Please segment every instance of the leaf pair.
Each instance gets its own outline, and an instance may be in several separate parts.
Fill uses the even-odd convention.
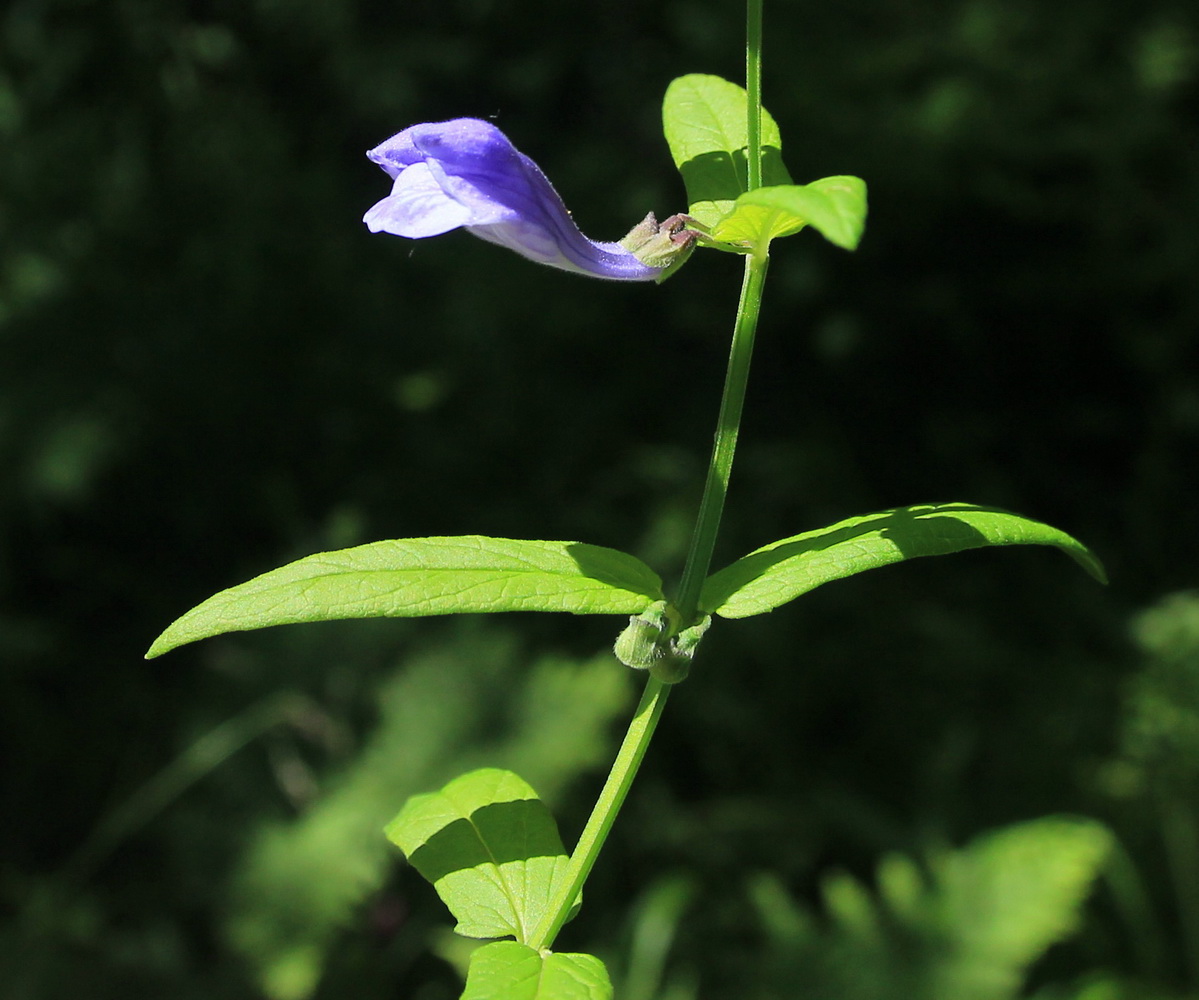
[[[761,117],[762,187],[748,190],[748,143],[746,91],[737,85],[713,75],[692,74],[675,79],[667,89],[663,107],[664,132],[675,163],[683,177],[689,200],[688,214],[703,226],[710,241],[739,253],[766,247],[772,239],[789,236],[810,225],[836,245],[852,251],[860,240],[866,217],[866,186],[858,177],[833,176],[804,185],[794,185],[782,160],[780,132],[776,122],[763,107]]]
[[[306,557],[217,594],[179,618],[156,639],[146,656],[155,657],[183,644],[224,633],[290,623],[373,617],[411,617],[455,613],[534,611],[637,615],[664,598],[660,576],[637,558],[621,551],[578,542],[504,539],[481,536],[451,536],[383,541]],[[907,559],[997,545],[1047,544],[1063,550],[1100,581],[1105,579],[1100,561],[1076,539],[1044,523],[996,509],[961,502],[900,508],[848,519],[766,545],[710,576],[703,586],[699,611],[737,619],[769,611],[827,582]]]

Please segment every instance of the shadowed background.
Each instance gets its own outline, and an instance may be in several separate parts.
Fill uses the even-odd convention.
[[[639,682],[604,653],[622,621],[526,615],[320,625],[228,636],[145,663],[141,654],[166,623],[211,593],[303,554],[382,538],[459,533],[573,539],[628,549],[677,580],[707,459],[740,274],[734,257],[701,252],[665,286],[618,286],[543,269],[461,233],[416,243],[368,233],[359,218],[390,184],[362,153],[405,125],[467,115],[491,119],[544,168],[589,236],[615,240],[652,209],[661,217],[686,208],[658,118],[666,84],[686,72],[742,76],[741,8],[712,2],[560,4],[476,0],[223,2],[12,0],[0,14],[0,751],[0,971],[16,997],[457,997],[445,911],[379,832],[405,799],[476,765],[512,766],[548,799],[573,844]],[[1022,994],[937,988],[937,953],[901,937],[875,970],[844,934],[826,887],[837,870],[870,887],[885,854],[927,859],[991,830],[1052,813],[1101,819],[1120,843],[1074,935],[1032,966],[1027,989],[1047,998],[1174,997],[1199,989],[1199,609],[1194,501],[1199,485],[1199,20],[1190,2],[768,3],[764,88],[795,181],[852,172],[870,184],[867,236],[851,255],[808,233],[776,244],[718,567],[761,544],[857,513],[914,502],[963,500],[1013,509],[1068,530],[1100,553],[1114,581],[1104,590],[1050,550],[1005,550],[916,562],[828,586],[767,617],[719,624],[672,704],[563,949],[601,951],[626,997],[893,997],[893,962],[931,970],[901,995],[969,1000]],[[863,972],[854,984],[790,959],[822,951]],[[656,919],[678,935],[665,959],[648,943]]]

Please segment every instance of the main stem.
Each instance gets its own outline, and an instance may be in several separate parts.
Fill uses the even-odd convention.
[[[675,605],[686,627],[697,618],[703,582],[708,573],[724,507],[742,412],[768,260],[767,247],[746,256],[741,295],[715,439],[697,521]],[[747,188],[752,191],[762,185],[761,112],[761,61],[763,0],[746,0],[746,82]]]
[[[636,775],[663,710],[670,688],[651,675],[603,788],[568,863],[563,885],[553,900],[550,908],[527,944],[538,950],[550,947],[564,924],[595,862]]]
[[[711,459],[690,550],[675,603],[684,624],[690,624],[697,616],[702,585],[710,566],[725,502],[742,414],[764,283],[769,257],[764,253],[746,256],[741,294]]]
[[[746,55],[747,131],[748,191],[762,186],[761,165],[761,53],[763,0],[747,0],[746,35],[747,40]]]
[[[766,245],[746,256],[743,281],[712,454],[693,537],[675,605],[686,627],[697,618],[702,584],[708,572],[722,516],[740,424],[768,260]],[[644,757],[671,688],[651,675],[600,795],[568,863],[563,882],[540,924],[526,943],[538,951],[550,948],[566,921],[612,827]],[[760,79],[763,0],[747,0],[747,53],[746,66],[748,190],[761,187],[761,112]]]
[[[741,417],[768,259],[764,252],[747,256],[741,294],[709,471],[677,605],[687,624],[696,614],[701,586],[711,560],[725,499]],[[563,926],[595,862],[636,775],[663,710],[670,687],[651,675],[606,781],[568,864],[564,879],[542,921],[526,943],[538,950],[549,948]]]

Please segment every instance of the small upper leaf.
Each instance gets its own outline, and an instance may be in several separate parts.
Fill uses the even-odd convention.
[[[612,1000],[613,990],[606,968],[598,958],[585,954],[543,953],[517,942],[501,941],[485,945],[472,953],[464,991],[459,1000]]]
[[[526,942],[541,920],[565,871],[567,859],[553,817],[528,784],[511,772],[489,768],[471,772],[452,781],[437,792],[412,797],[386,829],[387,837],[402,850],[414,867],[430,882],[459,922],[455,930],[463,936],[485,938],[511,936]]]
[[[154,657],[186,643],[228,632],[282,624],[368,617],[411,617],[455,613],[514,611],[551,611],[584,614],[635,614],[662,597],[661,579],[641,561],[621,551],[577,542],[508,539],[479,536],[457,536],[390,540],[309,556],[216,594],[175,621],[155,640],[146,657]]]
[[[732,212],[711,229],[711,237],[722,242],[754,246],[795,233],[810,225],[837,246],[851,250],[856,248],[863,232],[866,215],[866,186],[861,179],[851,176],[835,176],[821,179],[806,185],[786,185],[760,188],[744,193],[737,198]]]
[[[733,203],[748,187],[747,150],[748,146],[747,95],[743,88],[720,77],[706,74],[691,74],[675,79],[668,87],[663,102],[663,128],[673,159],[685,182],[689,203],[688,214],[706,226],[713,226],[732,209]],[[791,181],[781,157],[781,138],[777,124],[764,107],[761,116],[762,174],[765,185],[786,185]]]
[[[822,529],[806,532],[762,547],[707,578],[700,599],[701,610],[728,618],[740,618],[767,612],[824,583],[918,556],[940,555],[991,545],[1037,544],[1054,546],[1066,552],[1096,579],[1107,582],[1099,558],[1073,537],[1041,522],[993,508],[961,503],[947,503],[894,509],[847,519]]]

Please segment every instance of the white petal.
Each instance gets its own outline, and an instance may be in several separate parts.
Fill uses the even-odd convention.
[[[396,178],[391,195],[374,205],[364,216],[364,222],[373,233],[382,231],[409,238],[422,238],[438,235],[459,227],[473,220],[471,210],[448,196],[437,181],[427,164],[422,162],[407,167]]]

